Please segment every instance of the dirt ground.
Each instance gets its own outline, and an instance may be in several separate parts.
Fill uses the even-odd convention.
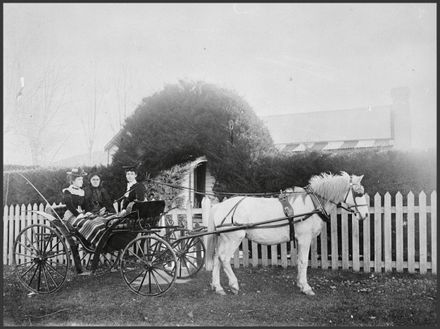
[[[194,279],[181,283],[177,283],[162,297],[141,297],[129,291],[118,272],[96,277],[78,276],[72,275],[60,291],[50,295],[29,295],[15,279],[9,268],[3,271],[3,320],[5,326],[70,326],[74,325],[139,326],[361,326],[435,326],[437,322],[437,277],[433,275],[386,273],[356,273],[352,271],[309,269],[308,274],[309,282],[317,296],[305,296],[294,284],[297,269],[276,267],[235,269],[241,288],[239,295],[233,295],[229,290],[227,296],[215,295],[209,288],[211,272],[201,271]],[[222,272],[222,285],[227,286],[226,278]]]

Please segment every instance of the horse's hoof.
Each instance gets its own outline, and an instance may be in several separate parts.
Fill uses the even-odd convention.
[[[239,291],[238,289],[232,288],[231,289],[231,290],[234,295],[238,295]]]
[[[310,290],[302,291],[305,295],[311,296],[314,296],[315,294],[312,289],[308,289]]]
[[[226,294],[226,292],[222,289],[220,290],[215,290],[215,293],[219,295],[225,296]]]

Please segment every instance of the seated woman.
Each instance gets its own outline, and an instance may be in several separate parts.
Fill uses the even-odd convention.
[[[102,185],[102,181],[101,177],[98,173],[94,173],[90,175],[90,186],[85,188],[85,210],[94,214],[102,215],[107,212],[108,213],[114,213],[116,212],[108,192]]]
[[[145,186],[141,183],[136,180],[138,174],[136,166],[124,166],[127,183],[126,191],[124,195],[116,201],[122,201],[120,206],[121,211],[117,214],[117,218],[125,217],[128,214],[126,213],[131,211],[131,207],[128,206],[133,204],[134,201],[145,201],[146,193],[147,191]],[[128,232],[120,232],[110,237],[108,242],[116,249],[123,249],[138,233]],[[127,225],[127,223],[122,223],[122,225]]]
[[[83,182],[83,178],[86,174],[81,168],[75,168],[67,173],[70,182],[70,186],[63,190],[63,198],[67,208],[63,219],[75,229],[76,229],[78,233],[90,243],[93,248],[98,245],[103,234],[106,228],[107,219],[101,217],[91,218],[93,213],[89,212],[85,213],[84,210],[86,209],[85,194],[84,190],[82,188]]]
[[[126,192],[122,198],[121,205],[122,210],[120,213],[121,216],[125,215],[127,207],[130,203],[136,200],[139,201],[145,201],[147,192],[145,185],[137,181],[138,174],[135,165],[131,165],[129,166],[124,166],[127,183],[127,187]]]
[[[70,183],[69,187],[62,190],[63,196],[63,201],[65,204],[67,209],[64,214],[63,220],[67,222],[71,226],[75,228],[82,225],[87,219],[84,218],[85,202],[85,193],[82,188],[83,184],[83,176],[88,175],[80,168],[75,168],[68,172],[67,171],[68,179],[69,183]]]

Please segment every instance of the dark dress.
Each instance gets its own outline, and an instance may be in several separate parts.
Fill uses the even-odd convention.
[[[85,210],[86,205],[85,198],[85,193],[82,189],[69,186],[70,187],[63,190],[63,198],[66,205],[67,209],[64,215],[64,220],[70,225],[72,229],[76,229],[76,234],[80,234],[89,242],[97,246],[105,230],[107,221],[103,218],[99,217],[92,219],[86,217],[78,218],[80,211],[77,209]]]
[[[63,202],[65,203],[67,210],[64,216],[64,220],[69,220],[69,218],[73,216],[76,217],[80,214],[78,209],[85,210],[85,203],[84,190],[70,186],[63,190]]]
[[[146,196],[147,191],[146,188],[142,183],[136,182],[135,184],[131,186],[130,191],[128,194],[128,197],[124,197],[122,200],[122,209],[126,209],[129,203],[136,200],[140,201],[144,201]]]
[[[105,206],[106,211],[110,213],[115,213],[115,210],[108,192],[104,187],[100,186],[96,187],[90,186],[85,189],[85,210],[88,212],[96,213],[100,211]]]

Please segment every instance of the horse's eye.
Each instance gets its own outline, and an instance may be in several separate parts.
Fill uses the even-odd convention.
[[[363,186],[355,186],[353,189],[354,198],[355,197],[362,197],[364,194],[364,190]]]

